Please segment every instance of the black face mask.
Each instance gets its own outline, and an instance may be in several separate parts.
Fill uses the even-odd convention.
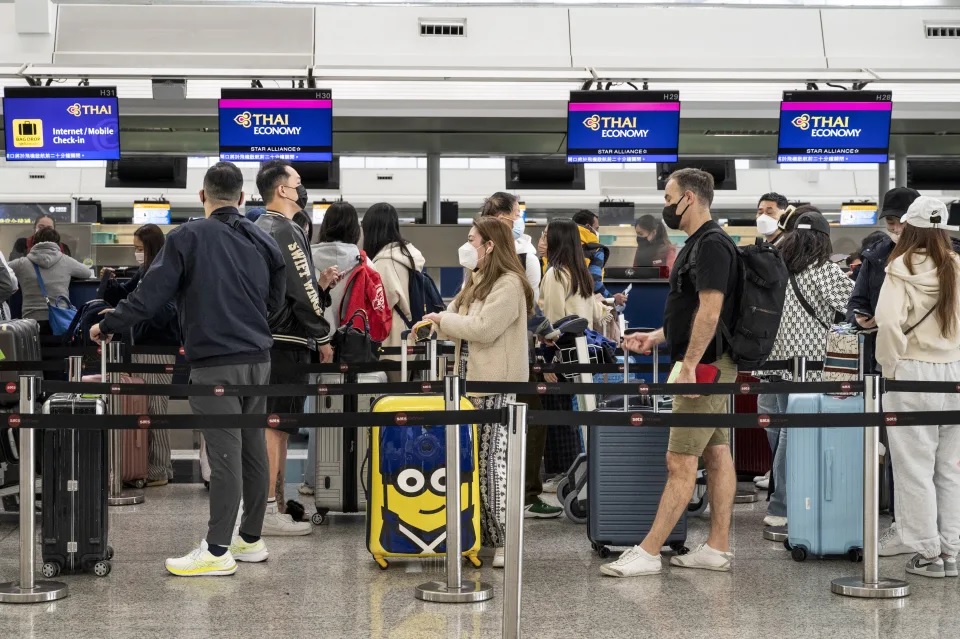
[[[298,197],[295,201],[301,210],[305,210],[309,200],[308,192],[305,187],[301,184],[302,185],[297,185],[296,189]],[[283,198],[293,201],[291,198],[287,198],[284,194]],[[291,188],[293,187],[285,186],[285,188]]]
[[[677,213],[678,203],[674,204],[665,206],[662,213],[663,220],[667,227],[673,230],[679,230],[682,217],[690,207],[689,203],[682,213]]]
[[[650,245],[651,244],[650,240],[644,237],[637,235],[637,243],[638,247],[645,247]]]

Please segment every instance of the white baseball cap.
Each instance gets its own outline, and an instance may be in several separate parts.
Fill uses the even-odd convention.
[[[941,201],[929,196],[920,196],[910,205],[906,212],[900,219],[901,223],[908,224],[917,228],[928,229],[935,229],[951,231],[960,231],[960,227],[947,225],[949,215],[946,205]]]

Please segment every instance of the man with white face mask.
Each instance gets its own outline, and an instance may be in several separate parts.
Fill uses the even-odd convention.
[[[762,236],[766,241],[775,244],[779,242],[783,235],[783,230],[780,225],[780,221],[787,212],[788,206],[788,198],[778,193],[772,192],[761,196],[757,208],[756,224],[758,235]]]

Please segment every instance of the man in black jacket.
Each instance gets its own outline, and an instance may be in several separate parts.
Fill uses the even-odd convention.
[[[321,362],[333,361],[329,341],[330,326],[324,318],[324,310],[331,302],[326,290],[337,278],[337,267],[333,266],[321,275],[319,288],[314,273],[314,265],[308,239],[303,230],[293,219],[307,204],[308,197],[299,175],[289,163],[282,159],[264,163],[257,176],[257,187],[267,210],[256,220],[256,225],[277,242],[286,264],[286,294],[283,304],[269,315],[269,323],[275,341],[271,351],[271,384],[309,384],[309,375],[289,368],[309,364],[312,349],[319,348]],[[310,522],[294,522],[284,511],[283,489],[288,437],[298,429],[269,429],[266,435],[270,480],[263,534],[280,536],[305,535],[313,532]],[[305,397],[267,397],[268,414],[303,412]]]
[[[164,246],[134,292],[89,331],[93,341],[108,341],[112,335],[155,316],[169,300],[176,299],[187,361],[191,364],[191,382],[200,385],[265,385],[269,382],[272,338],[267,318],[285,301],[285,263],[275,241],[238,213],[244,201],[242,172],[232,163],[220,162],[208,169],[200,196],[207,218],[189,222],[169,232]],[[267,502],[268,466],[263,429],[203,429],[211,468],[209,529],[200,547],[184,557],[166,560],[167,571],[180,576],[232,575],[237,569],[236,561],[259,562],[267,560],[267,549],[260,536]],[[267,414],[265,397],[209,397],[190,397],[193,414]],[[237,538],[232,535],[242,494],[245,509]]]

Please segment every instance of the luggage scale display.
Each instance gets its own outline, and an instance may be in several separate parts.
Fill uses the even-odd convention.
[[[446,525],[445,426],[391,426],[371,428],[370,460],[368,474],[369,498],[367,504],[367,541],[369,550],[380,567],[386,570],[389,557],[431,558],[443,555],[446,550]],[[480,545],[480,506],[477,426],[463,424],[461,428],[461,476],[458,483],[461,493],[462,524],[461,531],[462,554],[478,567],[482,564],[478,556]],[[444,397],[439,395],[381,396],[373,405],[372,412],[436,411],[444,409]],[[461,398],[460,407],[461,411],[473,411],[473,406],[467,398]]]

